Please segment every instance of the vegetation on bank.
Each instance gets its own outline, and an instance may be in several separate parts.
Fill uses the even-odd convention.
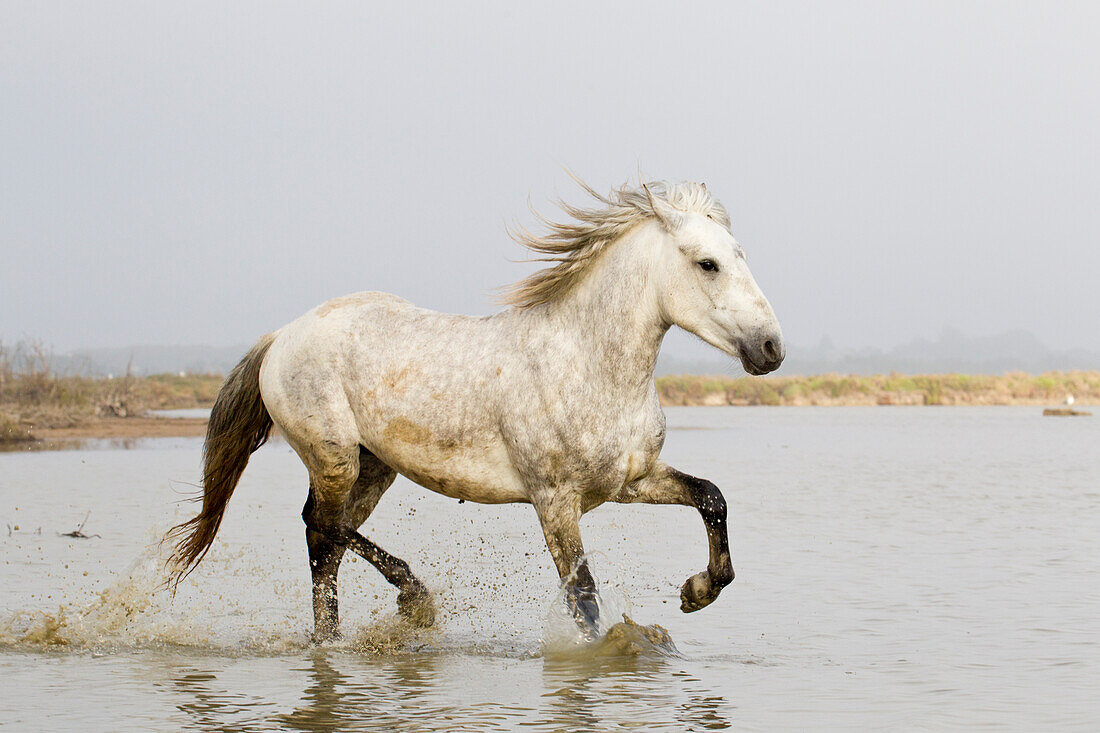
[[[140,377],[129,374],[113,378],[57,373],[51,368],[49,352],[33,345],[20,344],[12,348],[0,344],[0,441],[34,440],[34,429],[80,427],[98,418],[138,416],[149,410],[210,406],[223,379],[221,375],[164,374]]]
[[[666,376],[656,379],[661,402],[666,405],[774,405],[793,406],[816,405],[828,406],[849,405],[1047,405],[1060,403],[1070,394],[1081,404],[1100,404],[1100,371],[1069,371],[1034,375],[1018,372],[998,376],[955,374],[933,375],[831,375],[779,377]]]

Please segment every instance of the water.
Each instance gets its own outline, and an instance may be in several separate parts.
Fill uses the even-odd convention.
[[[211,412],[210,408],[179,408],[175,409],[153,410],[148,411],[151,416],[169,418],[209,418]]]
[[[676,649],[597,649],[555,653],[556,577],[530,507],[460,505],[399,480],[366,526],[366,534],[407,561],[437,596],[441,624],[428,633],[408,629],[393,618],[395,592],[363,561],[345,563],[341,576],[343,642],[319,649],[309,647],[309,584],[299,512],[305,497],[305,471],[284,443],[269,444],[253,457],[208,559],[171,600],[158,589],[157,553],[146,546],[192,509],[176,504],[197,478],[199,440],[137,441],[134,448],[0,454],[0,539],[3,543],[3,580],[0,589],[0,723],[19,728],[246,730],[667,730],[831,728],[929,728],[1094,729],[1100,721],[1100,568],[1096,562],[1100,529],[1100,420],[1043,418],[1034,408],[670,408],[666,461],[721,485],[729,501],[736,580],[713,606],[691,615],[679,613],[678,587],[706,563],[705,531],[692,509],[606,505],[587,516],[582,527],[610,611],[668,628]],[[90,510],[83,540],[58,535],[75,529]]]

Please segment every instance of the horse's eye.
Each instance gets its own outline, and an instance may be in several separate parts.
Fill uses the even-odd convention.
[[[711,259],[704,259],[697,263],[699,267],[705,271],[710,272],[717,272],[718,268],[717,264]]]

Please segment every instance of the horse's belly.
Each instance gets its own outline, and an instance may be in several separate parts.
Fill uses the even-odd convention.
[[[488,504],[528,502],[527,494],[519,487],[500,482],[482,480],[448,471],[435,471],[427,472],[402,469],[401,473],[416,483],[440,494],[459,500]]]
[[[481,450],[461,449],[445,445],[429,445],[413,446],[397,442],[371,447],[372,451],[389,466],[416,483],[428,489],[452,498],[481,503],[503,503],[526,502],[528,498],[523,486],[511,465],[503,446],[484,446]]]

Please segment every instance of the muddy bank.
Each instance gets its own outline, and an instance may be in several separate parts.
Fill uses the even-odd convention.
[[[197,437],[205,435],[207,420],[203,418],[124,417],[126,418],[105,417],[92,419],[78,426],[50,428],[35,428],[31,432],[35,440],[139,438],[168,437]]]

